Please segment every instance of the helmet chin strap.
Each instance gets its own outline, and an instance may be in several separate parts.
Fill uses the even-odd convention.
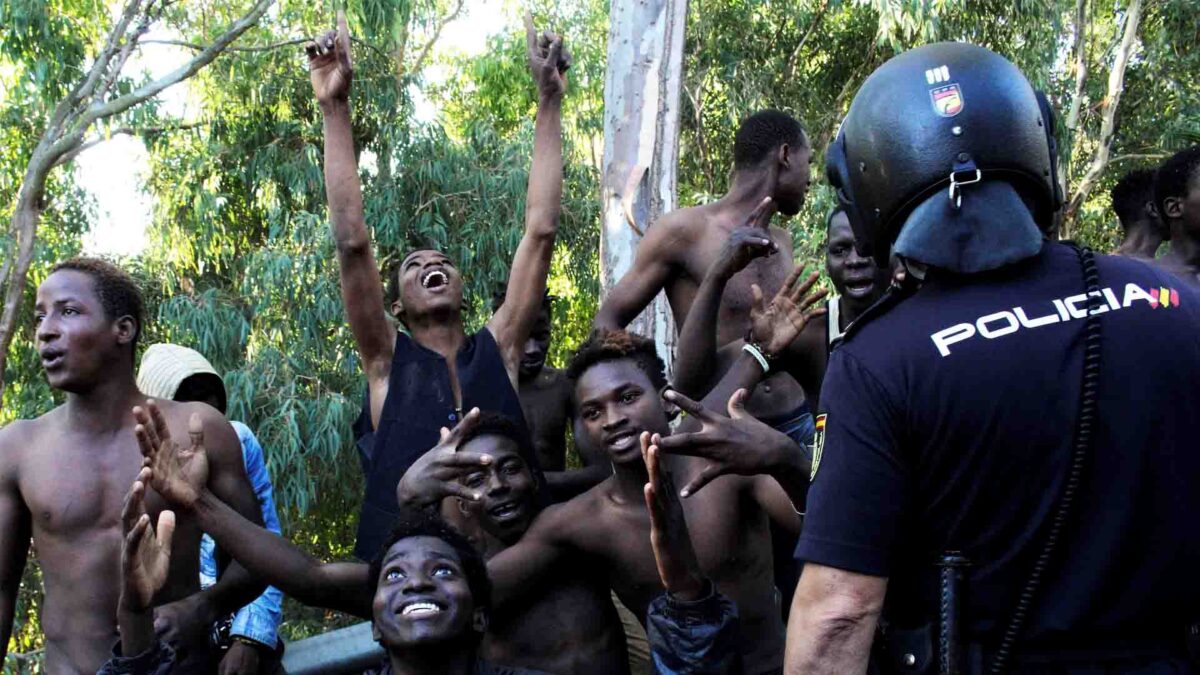
[[[913,210],[902,227],[893,248],[896,254],[906,259],[906,265],[913,261],[959,273],[975,273],[995,269],[1034,256],[1042,249],[1043,237],[1030,209],[1013,186],[1003,181],[980,181],[973,169],[952,174],[950,195],[940,190],[930,196]]]

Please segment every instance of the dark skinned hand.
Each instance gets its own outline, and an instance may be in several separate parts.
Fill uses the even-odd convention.
[[[778,252],[778,245],[770,240],[769,223],[775,211],[775,205],[771,197],[766,197],[751,213],[742,225],[732,231],[713,266],[713,273],[719,277],[727,280],[748,266],[754,259],[771,255]]]
[[[756,284],[752,284],[751,329],[752,336],[767,358],[773,358],[783,353],[801,333],[809,321],[827,313],[826,307],[817,305],[828,293],[822,290],[806,295],[820,276],[815,271],[801,283],[802,268],[796,267],[769,304],[765,303],[761,288]]]
[[[701,599],[706,589],[704,581],[688,530],[681,505],[669,472],[660,466],[659,448],[651,444],[651,435],[644,431],[640,436],[641,451],[647,467],[649,480],[644,487],[644,494],[651,521],[651,543],[658,571],[664,587],[671,596],[683,601],[693,601]]]
[[[680,493],[683,498],[690,497],[713,480],[724,475],[736,475],[749,476],[769,474],[776,469],[798,459],[800,450],[790,438],[745,412],[744,402],[748,392],[744,389],[736,390],[728,401],[728,417],[708,410],[701,404],[669,388],[662,396],[702,424],[699,432],[679,433],[665,437],[655,434],[651,441],[663,453],[697,457],[707,460],[698,475],[685,485]]]
[[[458,447],[466,435],[477,426],[480,415],[479,408],[472,408],[452,430],[441,428],[439,444],[420,457],[404,474],[397,486],[398,504],[416,507],[429,507],[438,505],[445,497],[455,497],[476,502],[481,495],[459,483],[461,478],[490,464],[493,458],[483,453],[459,451]]]
[[[122,511],[122,521],[125,534],[121,563],[123,585],[120,604],[127,612],[144,613],[152,607],[153,599],[166,583],[170,566],[171,546],[176,523],[174,512],[164,510],[160,513],[156,528],[151,528],[151,520],[144,506],[145,484],[150,470],[143,468],[126,497]]]
[[[532,14],[526,11],[524,18],[527,41],[527,50],[529,67],[542,97],[561,97],[565,92],[567,82],[566,73],[571,64],[571,57],[568,50],[564,47],[562,37],[547,30],[539,36],[533,22]]]
[[[164,416],[154,400],[148,400],[145,407],[134,407],[133,412],[138,423],[135,430],[145,465],[150,468],[149,485],[176,509],[191,510],[207,483],[209,470],[204,443],[202,423],[198,414],[193,414],[189,420],[190,445],[186,448],[173,440]]]
[[[234,641],[219,664],[218,675],[256,675],[259,671],[259,648],[239,641]]]
[[[337,13],[337,29],[326,32],[304,46],[308,59],[310,78],[314,93],[319,103],[323,105],[348,101],[353,75],[350,46],[350,36],[344,10]]]

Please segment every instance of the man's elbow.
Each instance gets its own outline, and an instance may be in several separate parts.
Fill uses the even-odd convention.
[[[559,219],[558,214],[539,209],[533,209],[526,212],[526,223],[525,236],[539,243],[552,245],[556,237]]]
[[[371,251],[371,243],[368,236],[364,233],[358,234],[335,235],[335,247],[340,258],[362,258],[367,256]]]

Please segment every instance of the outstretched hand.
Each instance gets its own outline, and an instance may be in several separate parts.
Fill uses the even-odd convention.
[[[481,453],[460,451],[459,446],[466,435],[477,426],[480,416],[479,408],[474,408],[451,430],[442,427],[438,445],[421,456],[404,474],[397,486],[397,500],[402,505],[421,507],[435,506],[447,497],[456,497],[476,502],[482,496],[458,482],[471,472],[480,470],[492,462],[492,456]]]
[[[753,339],[769,358],[777,357],[793,343],[811,319],[824,315],[827,310],[822,306],[814,306],[827,295],[827,291],[821,290],[808,294],[820,275],[815,271],[801,283],[802,268],[796,267],[769,304],[765,303],[761,288],[757,284],[752,285],[751,330]]]
[[[138,422],[135,431],[145,464],[151,472],[148,476],[150,486],[176,508],[188,510],[192,508],[207,484],[209,468],[204,443],[203,425],[198,414],[191,415],[189,422],[190,446],[186,449],[172,439],[166,420],[158,406],[153,400],[148,400],[145,408],[135,407],[133,412]]]
[[[702,598],[706,588],[679,500],[670,473],[659,465],[659,448],[651,444],[651,435],[644,431],[640,436],[642,454],[647,467],[649,480],[644,487],[644,494],[651,521],[651,543],[660,577],[665,588],[673,597],[685,601],[694,601]]]
[[[538,86],[540,95],[544,97],[562,96],[566,88],[566,73],[571,64],[571,57],[560,36],[550,31],[545,31],[539,36],[533,22],[532,13],[526,12],[524,19],[526,31],[529,68]]]
[[[353,75],[350,46],[350,36],[344,11],[339,10],[337,17],[337,29],[326,32],[305,45],[305,49],[308,59],[311,83],[318,102],[324,105],[330,103],[348,101]]]
[[[126,497],[122,512],[122,519],[125,536],[121,559],[123,584],[120,604],[125,611],[144,614],[151,607],[154,597],[164,586],[167,581],[170,563],[172,538],[175,528],[175,513],[165,510],[160,513],[156,529],[152,528],[150,517],[146,512],[144,504],[145,486],[151,471],[144,467]]]
[[[727,402],[729,417],[708,410],[701,404],[676,391],[668,389],[662,396],[701,423],[700,431],[663,436],[656,434],[650,441],[664,453],[702,458],[708,460],[697,476],[684,486],[680,494],[686,499],[718,477],[729,474],[748,476],[769,474],[799,458],[799,449],[790,438],[745,412],[744,402],[748,392],[744,389],[736,390]]]

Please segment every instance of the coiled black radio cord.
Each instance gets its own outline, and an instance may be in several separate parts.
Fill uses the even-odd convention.
[[[1099,316],[1094,310],[1102,304],[1099,276],[1091,248],[1070,244],[1075,248],[1083,273],[1087,295],[1088,314],[1085,319],[1083,365],[1080,405],[1068,475],[1063,487],[1045,539],[1044,545],[1034,564],[1024,587],[1019,595],[1008,625],[996,650],[989,672],[998,675],[1006,671],[1014,646],[1023,629],[1045,573],[1071,512],[1090,452],[1097,415],[1099,378],[1101,369],[1101,328]]]

